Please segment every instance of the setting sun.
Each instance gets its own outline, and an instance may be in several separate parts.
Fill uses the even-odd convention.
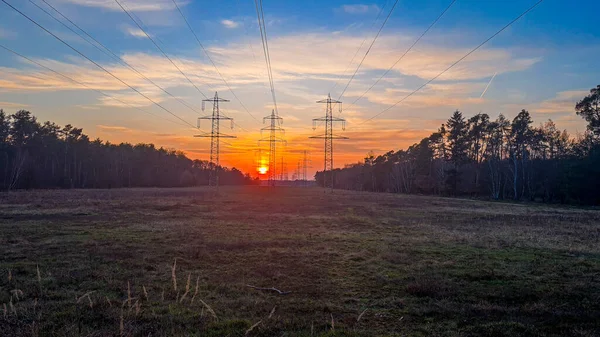
[[[263,166],[258,169],[259,174],[263,175],[267,173],[268,172],[268,168]]]

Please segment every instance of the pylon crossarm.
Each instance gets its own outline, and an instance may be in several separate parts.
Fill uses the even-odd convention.
[[[274,126],[269,126],[261,128],[261,130],[270,131],[282,131],[283,133],[284,129],[283,128],[276,126],[272,127]]]
[[[316,103],[341,103],[343,102],[331,99],[326,99],[324,100],[316,101]]]
[[[224,134],[222,133],[220,133],[216,135],[216,137],[223,138],[237,138],[237,136]]]
[[[210,99],[205,99],[202,101],[207,102],[230,102],[230,100],[219,98],[212,98]]]
[[[272,142],[270,141],[277,142],[288,142],[286,141],[281,138],[278,137],[273,139],[269,138],[263,138],[258,140],[258,142]]]

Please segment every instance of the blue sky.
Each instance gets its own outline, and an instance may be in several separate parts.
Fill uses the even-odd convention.
[[[457,66],[413,96],[371,122],[364,122],[424,83],[536,2],[523,0],[493,1],[457,0],[436,25],[378,85],[355,105],[351,105],[406,49],[449,4],[448,0],[424,0],[420,1],[399,1],[379,38],[343,97],[349,140],[337,144],[336,166],[361,160],[368,151],[379,153],[408,146],[434,131],[457,108],[468,117],[482,111],[494,118],[501,112],[511,119],[523,108],[532,112],[536,125],[552,118],[559,127],[573,134],[584,131],[585,123],[573,113],[574,103],[599,82],[600,69],[597,65],[600,37],[596,22],[600,4],[593,1],[574,2],[547,0]],[[191,157],[207,159],[208,140],[191,137],[197,131],[179,124],[176,119],[106,74],[0,2],[0,43],[41,63],[138,108],[134,109],[59,77],[0,49],[0,107],[10,113],[22,108],[30,110],[41,119],[79,126],[91,136],[114,141],[149,142],[186,151]],[[330,91],[334,99],[338,97],[394,1],[279,1],[263,0],[279,110],[287,130],[289,167],[294,167],[299,151],[311,149],[315,169],[321,167],[322,143],[306,138],[320,132],[311,130],[311,119],[324,114],[323,106],[315,103]],[[177,1],[204,46],[250,114],[232,96],[200,48],[170,0],[128,0],[122,1],[145,25],[149,33],[205,95],[212,96],[217,91],[232,102],[223,105],[226,112],[240,125],[230,132],[238,136],[225,151],[222,162],[251,171],[261,124],[256,121],[269,114],[271,105],[254,0],[202,1]],[[152,44],[113,0],[46,0],[131,65],[174,95],[196,107],[200,107],[202,96]],[[195,125],[198,114],[165,94],[130,70],[83,41],[26,0],[6,0],[89,57],[185,120]],[[42,0],[31,1],[58,17]],[[363,46],[354,62],[349,62],[363,41]],[[483,91],[495,74],[488,90],[482,98]],[[383,7],[379,22],[373,22]]]

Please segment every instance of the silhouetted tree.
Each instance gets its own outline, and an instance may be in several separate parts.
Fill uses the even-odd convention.
[[[461,112],[456,110],[446,124],[448,132],[448,139],[450,154],[450,158],[453,165],[448,171],[448,176],[449,180],[446,183],[447,188],[455,195],[458,191],[458,185],[460,181],[460,170],[461,166],[467,163],[469,146],[468,141],[468,126]]]
[[[590,89],[590,94],[585,97],[580,101],[576,105],[575,109],[577,114],[583,118],[588,122],[588,130],[592,132],[594,135],[599,136],[600,134],[600,85],[596,86],[598,87]]]
[[[128,187],[162,187],[207,185],[210,168],[208,162],[197,160],[193,161],[186,157],[183,152],[161,148],[157,149],[153,144],[142,144],[132,145],[127,143],[115,144],[98,139],[91,141],[82,129],[69,125],[62,127],[50,122],[40,123],[29,111],[21,110],[12,115],[8,115],[0,109],[0,189],[39,188],[105,188]],[[223,185],[233,184],[250,184],[255,182],[248,176],[234,168],[230,169],[219,167],[220,181]]]
[[[588,121],[588,132],[573,140],[567,132],[559,130],[551,119],[535,128],[528,110],[521,110],[513,120],[509,121],[501,113],[494,121],[486,114],[480,113],[466,120],[460,111],[455,111],[449,120],[434,133],[404,150],[390,151],[379,157],[370,152],[364,162],[348,165],[342,169],[336,169],[336,187],[350,189],[400,193],[445,194],[489,197],[495,199],[534,200],[548,202],[600,204],[600,85],[575,106],[576,113]],[[322,182],[322,172],[316,172],[317,183]]]

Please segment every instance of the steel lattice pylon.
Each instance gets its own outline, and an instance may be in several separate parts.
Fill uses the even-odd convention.
[[[198,118],[198,128],[201,120],[211,120],[211,134],[194,135],[197,137],[211,138],[210,161],[209,185],[218,188],[219,184],[219,175],[220,163],[219,159],[220,155],[220,138],[237,138],[233,136],[220,133],[220,120],[231,120],[231,127],[233,130],[233,119],[225,116],[221,114],[219,103],[224,102],[229,102],[229,100],[219,98],[216,91],[214,98],[203,100],[203,111],[205,102],[211,102],[213,105],[213,110],[211,115]]]
[[[324,117],[313,119],[313,129],[316,129],[317,122],[325,122],[325,133],[324,135],[309,137],[315,139],[325,139],[324,170],[323,174],[324,180],[324,187],[334,188],[333,165],[333,139],[348,139],[348,137],[335,135],[333,132],[333,126],[334,122],[341,122],[343,131],[345,128],[345,119],[336,117],[333,116],[333,104],[339,104],[339,111],[342,112],[342,102],[332,99],[329,93],[327,99],[318,101],[316,103],[326,103],[326,116]]]
[[[279,133],[285,134],[284,129],[277,124],[281,124],[282,118],[277,115],[273,109],[270,115],[263,118],[263,122],[270,121],[269,126],[265,127],[261,129],[261,133],[264,131],[269,131],[269,138],[264,138],[259,140],[259,144],[262,142],[269,142],[269,159],[268,180],[269,186],[274,186],[277,175],[276,174],[276,163],[277,159],[276,154],[277,143],[285,143],[287,142],[277,135]]]
[[[308,157],[308,151],[306,150],[303,151],[302,170],[302,175],[303,185],[306,187],[308,185],[307,172],[307,168],[310,167],[310,160]]]

